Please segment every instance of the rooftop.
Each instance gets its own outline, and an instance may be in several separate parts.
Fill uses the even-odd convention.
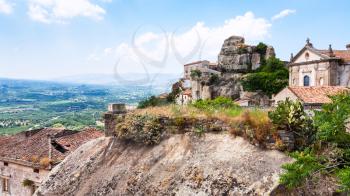
[[[302,102],[310,104],[319,104],[330,103],[331,101],[332,100],[328,97],[330,96],[338,94],[344,92],[349,92],[350,90],[349,88],[338,86],[318,86],[316,87],[288,87]]]
[[[81,145],[93,139],[103,136],[103,133],[95,129],[91,128],[86,129],[81,131],[75,131],[59,128],[45,128],[41,129],[23,132],[10,136],[0,137],[0,158],[4,158],[14,160],[24,161],[34,163],[38,160],[44,158],[48,158],[49,153],[48,136],[50,135],[52,138],[52,161],[58,162],[64,159],[68,154],[76,149]]]

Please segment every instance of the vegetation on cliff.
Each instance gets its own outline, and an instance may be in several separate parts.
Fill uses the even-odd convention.
[[[307,118],[304,113],[301,117],[299,112],[289,113],[292,115],[280,115],[277,119],[283,118],[283,120],[273,121],[281,125],[286,124],[290,126],[299,121],[304,126],[298,126],[291,131],[299,130],[299,134],[308,132],[308,135],[303,135],[308,142],[304,145],[300,145],[298,151],[292,152],[291,155],[295,160],[295,162],[289,164],[285,164],[283,168],[286,172],[281,177],[280,182],[284,184],[289,188],[293,188],[303,184],[307,180],[314,180],[321,176],[326,176],[337,177],[340,187],[340,191],[350,191],[350,135],[347,129],[348,121],[350,114],[350,94],[341,94],[331,97],[332,103],[324,104],[321,111],[315,111],[315,115],[313,119],[316,132],[310,132],[306,127],[310,125],[307,121],[297,120]],[[289,103],[281,103],[278,107],[276,111],[280,111],[288,105],[291,111],[298,107],[299,103],[291,103],[287,101]],[[291,118],[295,120],[287,120]]]
[[[265,61],[261,62],[261,66],[254,72],[246,75],[241,82],[244,90],[249,91],[255,91],[260,90],[270,96],[280,91],[288,85],[288,76],[289,78],[288,70],[285,66],[283,62],[277,58],[271,57]]]

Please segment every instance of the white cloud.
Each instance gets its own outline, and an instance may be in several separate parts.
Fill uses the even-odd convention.
[[[99,20],[103,19],[103,15],[106,13],[104,9],[97,5],[92,3],[88,0],[29,0],[29,5],[28,14],[31,19],[35,21],[46,23],[54,23],[52,22],[64,23],[71,19],[75,17],[84,17],[91,18],[95,20]]]
[[[275,20],[283,18],[291,14],[297,13],[296,12],[296,10],[288,9],[286,9],[277,14],[272,17],[272,20]]]
[[[161,29],[163,33],[147,32],[139,35],[135,35],[134,43],[122,43],[113,49],[113,53],[111,48],[105,49],[104,53],[113,54],[115,59],[121,59],[119,68],[121,72],[131,72],[141,70],[135,66],[141,67],[140,64],[146,67],[148,72],[157,73],[161,71],[169,72],[182,71],[182,64],[201,59],[207,59],[212,61],[216,61],[219,52],[224,40],[232,35],[236,35],[245,37],[247,43],[263,40],[269,36],[269,32],[272,25],[267,19],[256,17],[252,12],[248,12],[243,15],[225,21],[222,25],[214,27],[209,27],[203,22],[199,22],[191,28],[179,33],[175,33],[165,32]]]
[[[7,14],[11,14],[13,11],[13,4],[10,3],[6,0],[0,0],[0,13]]]

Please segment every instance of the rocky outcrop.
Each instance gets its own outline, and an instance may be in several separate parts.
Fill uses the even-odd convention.
[[[273,47],[268,45],[264,52],[260,50],[255,46],[246,45],[243,37],[236,36],[232,36],[225,40],[219,55],[218,58],[218,64],[220,68],[228,71],[235,72],[246,72],[257,69],[261,63],[261,58],[269,58],[275,56],[275,52]]]
[[[267,195],[278,187],[278,176],[282,172],[281,165],[292,160],[281,152],[270,150],[262,150],[258,148],[239,137],[234,137],[225,133],[218,134],[210,133],[200,136],[188,133],[175,135],[163,140],[158,146],[148,146],[122,141],[112,137],[94,140],[82,146],[67,158],[59,165],[53,169],[48,178],[37,191],[35,195],[41,196],[68,195],[187,195]]]

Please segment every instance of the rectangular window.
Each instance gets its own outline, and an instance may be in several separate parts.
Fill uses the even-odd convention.
[[[34,169],[33,170],[34,173],[39,173],[39,169],[36,168]]]
[[[4,166],[8,166],[8,162],[4,162]]]
[[[9,192],[9,179],[6,178],[2,178],[2,191],[5,192]]]

